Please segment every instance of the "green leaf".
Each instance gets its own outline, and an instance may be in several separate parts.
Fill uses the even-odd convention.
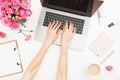
[[[35,32],[32,30],[30,30],[30,32]]]
[[[23,19],[18,21],[21,23],[25,23],[26,21],[26,19]]]
[[[25,24],[23,23],[21,23],[21,26],[25,26]]]
[[[25,26],[25,22],[28,20],[25,19],[21,19],[23,20],[19,20],[19,21],[22,26]]]
[[[27,20],[26,19],[22,19],[22,21],[24,24]]]
[[[21,23],[24,23],[28,20],[25,19],[23,19],[18,21]]]

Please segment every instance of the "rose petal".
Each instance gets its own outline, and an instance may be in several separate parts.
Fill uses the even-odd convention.
[[[23,0],[22,3],[22,7],[26,9],[30,8],[31,6],[31,5],[30,1],[25,1]]]
[[[9,25],[10,29],[14,30],[18,30],[20,27],[20,23],[17,21],[13,21],[11,25],[10,27]]]
[[[20,6],[20,1],[18,0],[11,0],[11,4],[13,9],[18,9]]]
[[[25,13],[26,13],[26,16],[30,16],[32,13],[33,12],[29,9],[27,9]]]
[[[11,19],[8,19],[7,17],[5,17],[1,19],[2,24],[9,27],[9,25],[10,27],[12,23]]]
[[[22,7],[19,11],[19,17],[23,18],[22,19],[26,18],[26,16],[25,11],[26,13],[25,9],[22,9]]]

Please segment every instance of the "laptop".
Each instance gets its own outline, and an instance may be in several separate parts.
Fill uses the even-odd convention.
[[[92,0],[41,0],[42,6],[42,7],[38,23],[35,34],[35,40],[42,42],[44,41],[46,35],[47,27],[49,23],[49,22],[53,22],[55,20],[61,21],[62,22],[61,26],[61,30],[63,29],[63,25],[64,25],[66,21],[69,21],[73,22],[75,27],[76,27],[76,32],[74,36],[69,45],[69,48],[76,50],[82,51],[83,49],[84,51],[87,36],[88,28],[89,28],[90,18],[100,6],[103,2],[104,1]],[[60,40],[61,34],[56,41],[55,40],[54,45],[56,45],[60,46]]]

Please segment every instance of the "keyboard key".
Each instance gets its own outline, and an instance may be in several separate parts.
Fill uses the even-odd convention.
[[[64,25],[66,21],[70,21],[74,23],[74,25],[76,28],[76,33],[81,34],[82,34],[84,24],[84,20],[75,18],[62,15],[54,13],[48,12],[47,11],[45,17],[44,21],[43,26],[46,26],[47,27],[49,23],[50,22],[54,22],[52,21],[57,20],[62,22],[61,25],[61,29],[63,29],[63,25]]]

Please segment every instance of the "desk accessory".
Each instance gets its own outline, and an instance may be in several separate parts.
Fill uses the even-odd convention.
[[[117,20],[114,20],[110,23],[108,25],[109,28],[117,25],[120,24],[120,20],[116,19]]]
[[[111,65],[109,65],[105,67],[106,70],[110,72],[111,70],[112,72],[113,68]]]
[[[96,64],[90,64],[87,69],[88,75],[91,77],[98,77],[96,76],[100,75],[101,71],[101,69],[99,65],[95,63]]]
[[[111,55],[115,52],[113,51],[112,51],[99,63],[102,64],[111,56],[113,56]],[[113,68],[111,65],[109,65],[105,67],[106,70],[110,72]]]
[[[18,48],[18,44],[16,40],[11,40],[13,41],[3,42],[5,43],[0,43],[0,78],[12,75],[17,74],[23,72],[23,69],[20,57],[19,49]]]
[[[93,41],[89,48],[96,54],[98,55],[96,56],[102,56],[102,55],[107,53],[112,47],[114,41],[107,33],[103,32],[101,32],[95,41]]]
[[[99,9],[98,8],[97,13],[98,21],[100,25],[102,24],[101,21],[101,13]]]
[[[113,51],[111,51],[110,54],[109,54],[99,63],[102,64],[115,52]]]
[[[17,31],[19,32],[17,33],[21,33],[26,37],[28,36],[26,35],[27,33],[25,35],[25,31],[24,31],[26,27],[25,23],[27,22],[28,18],[32,15],[32,11],[30,10],[31,4],[32,3],[28,0],[2,0],[0,3],[0,17],[1,23],[5,26],[6,26],[12,30]],[[31,30],[28,30],[28,32],[31,32]]]
[[[87,69],[87,72],[90,77],[96,77],[100,75],[101,71],[101,66],[114,52],[115,51],[111,51],[99,64],[95,63],[89,65]],[[113,67],[109,65],[105,67],[106,70],[110,72],[113,68]]]

